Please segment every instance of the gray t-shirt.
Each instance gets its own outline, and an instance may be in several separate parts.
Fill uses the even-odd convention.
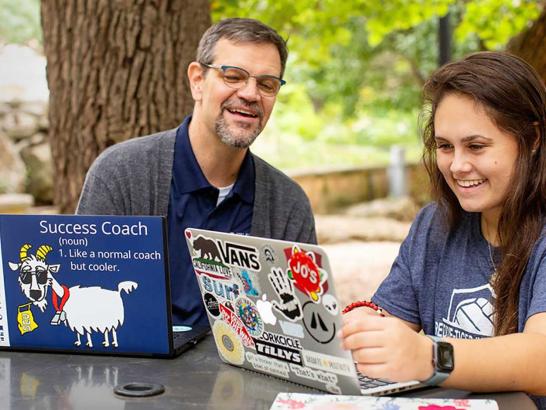
[[[430,204],[421,210],[414,222],[387,277],[379,287],[372,300],[395,316],[421,326],[425,333],[442,337],[465,338],[479,338],[493,335],[493,313],[494,295],[489,280],[499,259],[494,252],[490,255],[487,243],[480,231],[480,213],[464,213],[462,220],[455,229],[449,232],[444,214],[436,204]],[[534,314],[546,311],[546,233],[544,229],[530,257],[520,288],[518,331],[522,332],[527,319]],[[546,399],[542,398],[535,403],[541,408],[546,409]]]

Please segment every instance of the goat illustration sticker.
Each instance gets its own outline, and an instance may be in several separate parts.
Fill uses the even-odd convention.
[[[41,215],[0,215],[0,346],[10,348],[103,353],[171,355],[173,349],[169,330],[171,309],[168,298],[168,278],[166,254],[166,232],[163,218],[148,216],[121,216]],[[153,334],[154,338],[143,338],[147,334]]]
[[[133,281],[120,281],[115,290],[104,289],[98,286],[84,286],[77,285],[69,287],[58,282],[55,276],[61,269],[61,264],[49,264],[46,260],[53,247],[46,244],[39,246],[34,255],[30,252],[32,247],[28,242],[20,247],[19,262],[9,262],[9,266],[12,271],[18,272],[18,281],[21,291],[30,302],[18,307],[17,318],[18,327],[21,335],[35,331],[39,326],[30,307],[36,306],[40,312],[45,312],[48,304],[47,295],[51,292],[51,299],[55,312],[53,317],[50,321],[50,325],[55,326],[63,324],[69,328],[75,335],[74,346],[82,345],[81,336],[85,336],[85,346],[92,348],[93,344],[91,335],[94,331],[103,335],[102,346],[107,347],[118,347],[117,329],[123,325],[125,317],[122,293],[129,294],[138,288],[138,284]]]

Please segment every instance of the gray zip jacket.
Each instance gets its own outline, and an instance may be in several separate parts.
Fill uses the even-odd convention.
[[[176,128],[152,135],[131,139],[115,145],[104,151],[93,163],[87,174],[76,212],[77,214],[98,215],[152,215],[167,216],[176,136]],[[250,235],[308,243],[316,243],[315,225],[309,201],[301,187],[288,177],[258,157],[253,155],[255,167],[255,195]]]

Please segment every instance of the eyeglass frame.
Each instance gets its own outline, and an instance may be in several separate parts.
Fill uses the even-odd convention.
[[[271,94],[262,94],[263,91],[258,87],[259,93],[268,97],[273,97],[277,95],[281,87],[286,84],[286,81],[279,77],[272,75],[267,74],[261,75],[252,75],[246,70],[242,68],[237,66],[225,65],[216,65],[199,62],[199,64],[207,68],[215,69],[221,73],[225,84],[229,87],[235,89],[240,89],[247,85],[250,77],[255,78],[258,85],[258,81],[263,78],[267,78],[274,79],[279,81],[280,85],[275,93]],[[226,82],[224,74],[225,74],[225,70],[230,69],[230,68],[237,69],[247,74],[247,78],[244,84],[240,87],[234,87],[232,83]]]

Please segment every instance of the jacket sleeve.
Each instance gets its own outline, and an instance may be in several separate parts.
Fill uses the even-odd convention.
[[[77,214],[98,215],[119,215],[130,214],[125,198],[130,196],[128,192],[131,188],[130,179],[126,174],[131,174],[127,169],[127,161],[123,153],[127,144],[122,143],[111,147],[106,150],[98,156],[91,166],[86,176],[76,211]]]
[[[298,242],[314,244],[317,244],[317,240],[315,222],[311,207],[306,197],[306,201],[302,202],[302,206],[297,210],[297,214],[292,216],[290,221],[300,220],[301,222],[300,229],[297,235],[296,240]]]
[[[85,180],[76,210],[76,214],[87,215],[121,215],[125,213],[119,205],[120,201],[116,199],[110,187],[98,176],[96,176],[92,168],[88,173]]]

